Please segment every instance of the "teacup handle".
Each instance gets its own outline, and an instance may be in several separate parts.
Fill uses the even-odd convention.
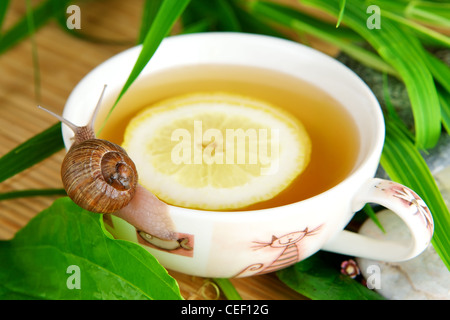
[[[411,242],[407,245],[397,242],[375,239],[352,232],[344,230],[336,236],[329,240],[322,249],[328,251],[364,258],[389,262],[400,261],[404,261],[413,258],[426,249],[430,242],[433,234],[434,226],[433,219],[429,209],[423,200],[413,191],[409,188],[395,182],[377,178],[373,178],[366,184],[362,187],[354,199],[354,211],[360,210],[365,203],[377,203],[391,210],[400,217],[408,227],[412,237]]]

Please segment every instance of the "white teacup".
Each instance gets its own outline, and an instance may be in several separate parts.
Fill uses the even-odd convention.
[[[384,124],[382,112],[376,98],[362,80],[349,69],[331,57],[298,43],[271,37],[238,33],[204,33],[170,37],[165,39],[143,72],[141,77],[157,71],[199,64],[226,64],[250,66],[267,68],[305,80],[320,88],[337,100],[348,110],[356,123],[361,143],[358,158],[351,173],[341,182],[327,191],[302,201],[278,207],[253,211],[225,212],[202,211],[173,206],[168,207],[177,232],[184,236],[177,241],[166,241],[138,232],[133,226],[113,215],[108,223],[109,230],[115,237],[140,243],[158,259],[166,268],[193,275],[207,277],[242,277],[275,271],[308,257],[320,249],[354,256],[386,261],[400,261],[412,258],[421,253],[429,244],[433,233],[433,220],[428,208],[415,192],[406,187],[390,181],[373,178],[377,169],[384,141]],[[125,51],[108,60],[89,73],[74,89],[65,106],[64,117],[75,124],[85,124],[92,113],[103,85],[108,84],[106,96],[118,93],[127,78],[142,47],[138,46]],[[343,230],[356,212],[369,202],[381,204],[399,215],[410,229],[412,237],[408,244],[384,242]],[[64,127],[63,134],[66,147],[70,148],[72,132]],[[255,251],[255,244],[268,244]]]

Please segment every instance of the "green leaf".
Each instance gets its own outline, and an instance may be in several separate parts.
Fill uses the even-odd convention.
[[[175,1],[171,0],[165,0],[159,7],[155,17],[144,39],[142,49],[132,70],[127,80],[119,94],[113,106],[110,110],[100,130],[101,131],[118,102],[148,63],[163,39],[168,33],[177,19],[182,13],[190,0],[179,0]]]
[[[65,197],[55,201],[53,205],[35,217],[9,241],[0,241],[0,299],[90,299],[182,299],[177,283],[157,261],[154,257],[139,245],[126,241],[113,239],[105,235],[100,215],[88,212],[75,205],[69,198]],[[72,270],[69,266],[76,266],[78,273]]]
[[[428,60],[421,44],[418,39],[404,28],[402,24],[384,17],[382,11],[380,29],[369,29],[366,24],[369,16],[366,12],[368,5],[373,1],[363,2],[356,0],[347,0],[346,11],[342,21],[368,41],[385,61],[396,69],[406,86],[411,103],[414,117],[416,141],[417,146],[421,149],[431,148],[436,145],[441,133],[441,120],[439,99],[432,75],[428,67]],[[324,10],[335,16],[339,14],[337,1],[323,0],[303,0],[302,3]]]
[[[21,144],[0,158],[0,178],[0,183],[7,179],[39,162],[64,148],[61,131],[61,123],[59,122]]]
[[[333,254],[322,252],[318,252],[312,256],[292,266],[277,272],[278,278],[292,289],[309,298],[315,300],[385,300],[382,296],[364,286],[355,280],[346,275],[341,274],[339,267],[333,260]]]
[[[433,216],[435,225],[434,234],[432,241],[434,248],[438,253],[450,271],[450,232],[450,213],[443,199],[439,189],[425,161],[418,150],[411,141],[397,125],[389,119],[386,123],[386,139],[381,159],[381,164],[383,168],[392,180],[396,181],[414,190],[427,204]]]

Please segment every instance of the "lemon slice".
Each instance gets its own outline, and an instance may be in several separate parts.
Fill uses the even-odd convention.
[[[158,102],[141,112],[131,120],[126,129],[123,146],[135,163],[139,173],[140,183],[162,200],[174,205],[192,208],[212,210],[237,209],[274,197],[289,185],[306,167],[310,159],[311,145],[309,137],[303,126],[296,118],[284,111],[263,101],[244,96],[219,92],[184,95]]]

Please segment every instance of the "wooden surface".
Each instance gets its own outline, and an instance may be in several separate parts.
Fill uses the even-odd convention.
[[[31,40],[27,39],[0,56],[0,156],[55,123],[54,119],[36,107],[38,103],[61,115],[65,101],[73,88],[83,76],[100,63],[119,52],[134,45],[138,34],[143,0],[126,1],[109,0],[107,1],[88,1],[80,2],[81,12],[81,25],[83,33],[106,39],[122,42],[123,44],[110,44],[91,42],[71,36],[54,22],[50,22],[37,32],[35,39],[38,51],[41,87],[40,100],[35,92]],[[26,225],[29,220],[52,203],[56,197],[35,197],[10,200],[0,202],[0,240],[11,239],[17,231]],[[64,154],[63,150],[50,158],[0,184],[0,192],[36,188],[62,188],[59,172]],[[290,289],[278,280],[274,274],[231,280],[243,299],[303,299],[303,297]],[[170,272],[178,281],[183,296],[187,299],[212,299],[218,297],[215,289],[206,279]],[[24,0],[12,0],[6,18],[4,31],[25,14]],[[33,0],[33,5],[40,2]]]

